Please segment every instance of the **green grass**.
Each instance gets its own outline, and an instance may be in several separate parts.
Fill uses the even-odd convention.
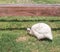
[[[8,0],[10,1],[6,0],[0,0],[0,4],[17,4],[26,3],[24,4],[28,3],[32,3],[45,4],[59,4],[60,2],[60,0]]]
[[[36,3],[43,4],[60,4],[60,0],[32,0]]]
[[[36,17],[35,15],[35,17],[31,16],[26,17],[22,16],[8,16],[10,17],[6,16],[8,17],[4,16],[6,17],[0,17],[0,52],[60,52],[60,48],[59,50],[60,46],[60,30],[56,29],[57,30],[52,30],[53,36],[54,38],[52,42],[51,42],[47,40],[45,41],[46,40],[40,41],[38,40],[34,37],[28,35],[26,29],[27,27],[31,27],[33,24],[40,22],[42,22],[46,23],[52,27],[50,28],[60,28],[60,20],[59,22],[60,18],[60,17],[45,17],[41,16],[40,18],[40,16]],[[19,37],[27,37],[26,38],[26,40],[25,40],[22,38],[22,40],[19,40],[17,43],[16,38],[18,40]]]

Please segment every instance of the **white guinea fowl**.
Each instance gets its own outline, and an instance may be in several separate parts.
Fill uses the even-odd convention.
[[[31,28],[27,28],[28,33],[37,37],[37,39],[42,39],[47,38],[51,40],[53,40],[52,32],[51,31],[51,27],[48,25],[44,23],[36,23],[38,24],[34,24]]]

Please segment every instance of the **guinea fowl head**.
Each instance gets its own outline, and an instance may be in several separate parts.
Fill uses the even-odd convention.
[[[27,30],[29,33],[31,29],[29,28],[27,28]]]
[[[32,35],[32,33],[31,28],[27,28],[27,32]]]

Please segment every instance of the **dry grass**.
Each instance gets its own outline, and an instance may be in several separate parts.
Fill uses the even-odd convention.
[[[16,0],[18,4],[19,3],[23,3],[21,4],[27,3],[25,4],[30,3],[30,4],[34,2],[31,0]]]
[[[37,50],[33,50],[32,48],[31,52],[40,52]]]
[[[28,41],[29,37],[27,36],[20,36],[22,37],[18,37],[16,40],[16,42],[21,42],[22,41],[23,42]]]

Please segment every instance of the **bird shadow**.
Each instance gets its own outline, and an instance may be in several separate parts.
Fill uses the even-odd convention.
[[[47,38],[43,38],[43,39],[38,40],[41,41],[47,41],[51,42],[53,41]]]

